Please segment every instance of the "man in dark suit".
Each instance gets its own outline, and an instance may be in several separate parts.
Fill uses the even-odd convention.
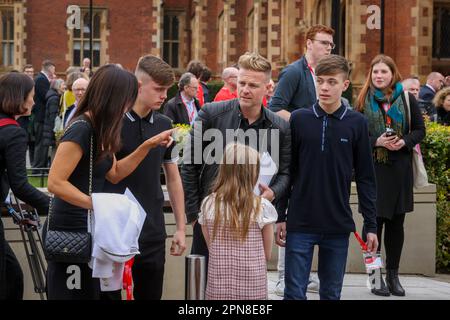
[[[183,124],[192,125],[194,122],[198,112],[200,109],[200,104],[196,98],[199,81],[193,74],[188,72],[184,74],[180,77],[179,84],[179,90],[175,97],[174,97],[168,101],[164,108],[164,114],[173,120],[173,124]]]
[[[441,73],[437,72],[433,72],[428,75],[426,85],[421,88],[419,94],[419,106],[422,112],[426,114],[433,120],[436,114],[436,109],[434,105],[433,107],[432,101],[437,93],[444,85],[444,77]]]
[[[437,92],[444,86],[444,77],[441,73],[437,72],[433,72],[428,75],[426,85],[422,87],[419,94],[419,98],[427,102],[432,100]]]
[[[35,78],[35,94],[34,98],[35,104],[32,111],[33,117],[33,124],[32,124],[35,141],[34,160],[32,166],[34,168],[43,168],[48,166],[48,154],[45,153],[48,149],[43,146],[42,141],[43,124],[44,124],[46,100],[46,95],[50,87],[50,82],[55,76],[55,64],[49,60],[44,60],[42,64],[42,69]],[[40,173],[39,171],[34,173]]]

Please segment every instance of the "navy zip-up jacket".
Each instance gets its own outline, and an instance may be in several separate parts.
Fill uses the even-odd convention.
[[[347,108],[343,105],[333,114],[328,114],[317,103],[310,109],[300,109],[292,113],[290,122],[292,141],[291,176],[292,187],[287,218],[287,232],[299,231],[306,233],[339,234],[354,232],[355,227],[349,202],[353,167],[355,172],[360,209],[364,218],[364,225],[367,232],[376,233],[376,181],[366,118],[362,114]]]

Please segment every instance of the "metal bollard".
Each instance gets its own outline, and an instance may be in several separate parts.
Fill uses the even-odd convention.
[[[206,275],[206,263],[205,256],[199,255],[187,255],[185,262],[185,300],[205,300]]]

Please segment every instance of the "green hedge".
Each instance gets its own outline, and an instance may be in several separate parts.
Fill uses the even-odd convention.
[[[421,144],[421,148],[430,183],[436,184],[437,188],[437,221],[436,268],[438,272],[450,273],[450,194],[450,127],[446,127],[433,122],[426,122],[427,132],[427,136]]]

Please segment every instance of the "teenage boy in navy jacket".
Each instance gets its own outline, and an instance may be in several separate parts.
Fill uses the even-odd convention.
[[[354,168],[360,207],[364,220],[364,227],[368,230],[367,243],[369,250],[375,253],[378,245],[376,230],[376,183],[368,132],[367,122],[363,115],[348,108],[341,103],[341,94],[348,88],[350,68],[346,59],[336,55],[331,55],[321,59],[316,68],[317,91],[319,100],[310,108],[297,110],[292,113],[290,121],[292,140],[291,176],[292,187],[286,223],[277,228],[277,243],[282,246],[286,240],[285,299],[306,299],[306,292],[315,244],[319,246],[319,264],[318,273],[320,281],[320,299],[335,300],[340,299],[347,258],[350,233],[356,231],[349,202],[352,172]]]

